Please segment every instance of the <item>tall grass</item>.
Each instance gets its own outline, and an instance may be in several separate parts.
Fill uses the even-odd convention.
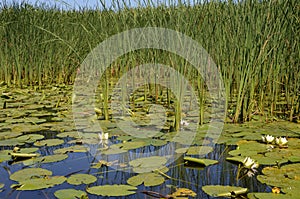
[[[129,9],[123,1],[113,1],[115,11],[108,8],[101,11],[85,10],[76,11],[72,10],[66,11],[55,8],[38,8],[26,4],[9,6],[3,4],[0,13],[0,80],[9,85],[23,86],[53,84],[72,84],[76,74],[76,70],[87,54],[102,41],[112,35],[128,29],[139,27],[158,26],[179,31],[191,37],[197,41],[205,48],[215,61],[220,70],[225,83],[226,95],[226,112],[232,122],[243,122],[251,119],[258,115],[263,119],[273,119],[277,117],[283,117],[292,121],[299,119],[300,93],[300,75],[299,18],[300,6],[297,0],[284,1],[280,0],[260,1],[253,0],[249,1],[206,1],[201,4],[195,2],[191,5],[180,3],[175,6],[175,2],[170,2],[171,6],[157,5],[156,1],[148,1],[146,6],[143,0],[136,3],[143,6]],[[202,111],[199,116],[203,120],[203,111],[205,83],[202,79],[195,79],[193,73],[185,73],[191,81],[195,80],[195,84],[198,88]],[[180,59],[166,60],[171,57],[159,52],[156,59],[171,65],[181,72],[185,71],[183,63]],[[140,53],[138,57],[133,53],[129,59],[134,63],[151,62],[151,53]],[[119,60],[112,68],[120,75],[129,64]],[[108,84],[104,83],[104,89],[108,89]]]

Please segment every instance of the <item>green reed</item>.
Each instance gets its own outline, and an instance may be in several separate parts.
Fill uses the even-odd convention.
[[[285,1],[281,0],[261,1],[205,1],[201,4],[192,5],[184,4],[175,5],[171,0],[172,6],[157,5],[156,0],[150,1],[145,6],[143,1],[137,1],[136,5],[144,5],[133,8],[127,7],[124,1],[115,0],[112,4],[116,11],[112,10],[108,7],[101,11],[86,10],[84,9],[77,11],[72,10],[66,11],[55,8],[37,8],[26,4],[9,6],[2,5],[0,12],[0,80],[9,85],[20,86],[30,86],[50,84],[72,84],[80,64],[91,50],[108,37],[126,30],[139,27],[161,27],[173,29],[193,38],[206,49],[220,70],[224,83],[226,95],[224,108],[229,120],[235,122],[242,122],[250,120],[258,116],[263,120],[272,120],[277,117],[287,118],[292,121],[299,119],[299,103],[300,76],[299,59],[300,55],[299,38],[299,4],[297,0]],[[168,64],[186,76],[198,89],[200,101],[200,117],[203,124],[205,97],[205,82],[194,75],[177,56],[171,56],[171,63],[167,54],[159,52],[155,54],[155,60]],[[151,53],[142,52],[136,57],[134,52],[130,59],[135,65],[153,61]],[[121,61],[112,66],[119,76],[127,70],[127,61]],[[110,75],[104,75],[105,81],[109,82]],[[107,82],[102,89],[108,89]],[[181,107],[177,105],[177,112]],[[177,118],[181,117],[178,112]],[[104,97],[108,100],[108,96]]]

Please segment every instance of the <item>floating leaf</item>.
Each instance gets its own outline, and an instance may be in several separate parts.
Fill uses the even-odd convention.
[[[8,154],[12,151],[10,150],[2,150],[4,151],[0,151],[0,163],[4,161],[7,161],[11,159],[11,156]]]
[[[208,146],[193,146],[189,148],[187,152],[187,155],[198,155],[202,156],[207,154],[213,151],[213,148]]]
[[[117,147],[119,146],[113,145],[111,146],[109,147],[111,148],[105,149],[99,149],[102,153],[106,155],[119,154],[127,152],[127,150],[121,149]]]
[[[226,160],[230,162],[232,162],[238,164],[243,164],[243,163],[245,159],[245,157],[237,156],[235,157],[227,157]]]
[[[144,186],[156,186],[161,184],[164,183],[165,180],[164,177],[158,174],[154,173],[143,173],[132,177],[127,180],[127,183],[133,186],[137,186],[143,184],[144,182]]]
[[[13,146],[20,145],[18,146],[23,145],[26,143],[21,142],[16,138],[12,138],[10,139],[0,140],[0,146]]]
[[[182,197],[186,197],[190,196],[192,197],[196,197],[197,194],[193,191],[189,189],[185,188],[176,188],[176,191],[170,195],[175,198],[180,197],[180,198]]]
[[[61,189],[63,190],[59,190],[54,193],[55,196],[59,199],[74,199],[78,198],[79,199],[88,198],[87,194],[86,193],[86,192],[80,190],[70,189]]]
[[[145,173],[154,171],[155,169],[159,169],[164,166],[167,162],[167,160],[165,157],[155,156],[151,156],[153,157],[148,157],[136,159],[129,162],[129,164],[133,167],[133,171],[137,173]]]
[[[14,138],[19,136],[23,134],[20,132],[4,131],[6,132],[0,132],[0,140]]]
[[[87,188],[87,192],[91,194],[99,195],[104,196],[125,196],[137,193],[134,191],[138,189],[137,188],[133,186],[127,185],[104,185],[102,186],[96,186]]]
[[[119,147],[120,149],[127,150],[135,149],[143,147],[147,145],[145,142],[141,141],[129,141],[131,142],[120,143],[115,145],[115,147]]]
[[[180,154],[185,153],[186,153],[189,148],[179,148],[175,150],[175,152]]]
[[[46,140],[38,141],[33,144],[36,146],[54,146],[59,145],[64,143],[64,141],[60,139],[48,139]]]
[[[82,138],[82,133],[76,132],[78,131],[72,131],[70,132],[65,132],[57,134],[56,136],[60,138],[68,137],[77,138],[75,139]]]
[[[193,163],[199,164],[203,166],[207,166],[215,164],[219,163],[218,162],[217,160],[206,159],[202,159],[190,157],[185,156],[187,157],[184,157],[184,161],[190,162]]]
[[[73,174],[75,175],[71,175],[67,180],[68,183],[71,184],[76,185],[85,184],[89,184],[93,183],[98,180],[97,179],[95,176],[87,174]]]
[[[27,166],[30,165],[32,165],[38,163],[47,163],[58,162],[63,160],[69,157],[68,156],[67,154],[56,154],[54,155],[44,156],[40,157],[27,160],[23,161],[23,164]]]
[[[204,192],[213,197],[229,197],[238,195],[243,194],[245,194],[248,190],[247,188],[231,186],[212,185],[205,185],[207,186],[203,186],[202,189]]]
[[[52,176],[50,177],[46,176],[48,177],[32,179],[19,182],[21,183],[16,185],[15,184],[10,187],[15,188],[17,189],[15,190],[36,190],[43,189],[55,186],[56,185],[62,184],[66,179],[64,176]]]
[[[292,192],[298,190],[300,186],[300,172],[299,167],[300,169],[300,164],[298,163],[296,164],[291,164],[283,166],[280,169],[276,167],[265,167],[262,171],[263,175],[258,175],[257,178],[260,182],[265,183],[271,186],[274,186],[283,188],[288,194],[288,192]]]
[[[23,181],[30,180],[36,178],[43,178],[43,177],[52,175],[52,171],[46,170],[47,169],[37,168],[28,168],[24,169],[17,171],[11,175],[10,174],[10,179],[16,181],[22,182]]]
[[[88,148],[84,146],[79,145],[76,145],[68,147],[55,150],[54,151],[55,154],[61,153],[65,154],[63,153],[74,152],[87,152],[88,150]]]
[[[44,138],[44,136],[39,134],[27,134],[22,136],[21,136],[17,138],[20,142],[30,143],[37,142],[35,141],[40,140]]]
[[[299,198],[299,195],[293,197],[292,195],[288,194],[283,194],[267,193],[248,193],[247,195],[249,199],[288,199],[286,198],[291,199],[295,199]]]

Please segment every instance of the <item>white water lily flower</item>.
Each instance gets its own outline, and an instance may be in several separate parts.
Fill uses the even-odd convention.
[[[281,145],[286,145],[288,142],[286,138],[284,137],[278,137],[280,138],[276,138],[275,142],[276,140],[276,144],[280,145],[283,146]]]
[[[100,140],[107,140],[109,136],[109,134],[107,133],[100,132],[102,133],[98,133],[98,136]]]
[[[180,121],[181,126],[188,126],[189,124],[187,121],[183,120]]]
[[[275,138],[271,135],[265,135],[267,136],[262,136],[262,141],[268,143],[272,143],[273,142]]]
[[[246,157],[243,162],[245,168],[255,170],[255,168],[257,168],[259,166],[254,160],[249,157]]]

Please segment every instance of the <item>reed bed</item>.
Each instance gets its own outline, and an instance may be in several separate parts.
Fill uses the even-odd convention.
[[[18,87],[52,84],[73,84],[79,65],[91,50],[108,37],[126,30],[139,27],[161,27],[173,29],[189,36],[197,41],[206,49],[217,65],[224,81],[226,93],[225,99],[226,103],[225,108],[228,119],[233,122],[244,122],[258,117],[270,120],[278,118],[284,118],[293,121],[299,120],[300,110],[300,65],[299,61],[300,53],[299,41],[300,29],[300,5],[297,0],[243,1],[209,1],[189,4],[169,2],[169,6],[161,5],[153,0],[146,3],[142,1],[136,3],[139,7],[133,8],[127,7],[124,1],[113,1],[114,9],[106,8],[99,10],[63,10],[53,7],[34,7],[27,4],[1,5],[0,16],[0,81],[10,86],[20,86]],[[200,117],[203,123],[203,112],[205,101],[203,96],[206,90],[205,83],[182,59],[164,52],[151,50],[141,52],[132,53],[117,60],[111,67],[110,72],[105,75],[107,81],[103,85],[104,89],[109,89],[108,78],[119,76],[139,64],[153,62],[168,64],[184,74],[198,89],[200,100]],[[107,91],[103,97],[108,100]],[[191,72],[185,73],[185,67]],[[155,60],[152,58],[155,52]]]

